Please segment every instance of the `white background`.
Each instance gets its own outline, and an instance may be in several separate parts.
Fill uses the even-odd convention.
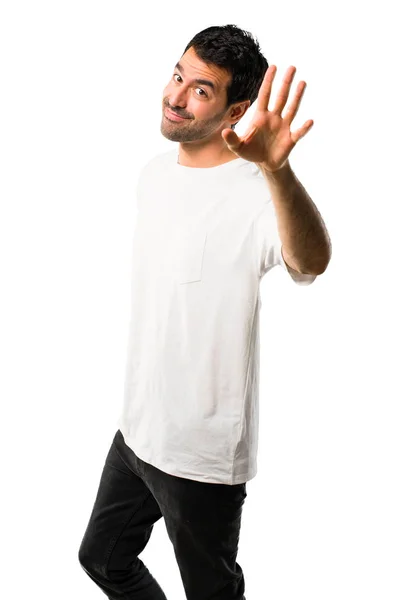
[[[245,574],[246,600],[339,600],[398,600],[400,596],[399,561],[399,321],[398,317],[399,219],[398,31],[391,3],[335,2],[181,2],[157,4],[120,1],[2,2],[0,12],[1,281],[1,467],[2,597],[12,600],[25,598],[94,600],[105,596],[79,566],[78,551],[93,505],[105,457],[115,432],[122,402],[129,314],[130,265],[136,179],[142,166],[156,154],[176,146],[160,134],[162,93],[188,41],[199,31],[211,25],[235,24],[256,36],[269,63],[277,66],[271,104],[289,64],[298,67],[291,93],[302,79],[308,84],[292,131],[312,117],[315,125],[291,152],[291,166],[319,209],[332,239],[333,255],[327,271],[308,287],[297,286],[279,266],[262,280],[260,426],[258,473],[247,485],[238,558]],[[185,600],[184,590],[163,519],[157,523],[142,558],[170,600]],[[235,130],[243,135],[256,107],[255,102]]]

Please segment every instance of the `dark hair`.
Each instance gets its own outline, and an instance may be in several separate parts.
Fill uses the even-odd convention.
[[[206,63],[215,65],[228,71],[232,77],[227,89],[227,107],[234,103],[250,100],[250,105],[256,100],[266,71],[269,65],[266,59],[261,52],[259,42],[250,32],[243,30],[232,24],[222,26],[212,26],[201,31],[195,35],[185,48],[183,55],[192,45],[199,58]],[[232,130],[237,123],[231,125]]]

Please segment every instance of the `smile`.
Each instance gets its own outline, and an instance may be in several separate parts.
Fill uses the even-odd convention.
[[[186,120],[186,118],[179,116],[172,112],[167,108],[165,111],[165,116],[170,120],[177,121],[175,122]]]

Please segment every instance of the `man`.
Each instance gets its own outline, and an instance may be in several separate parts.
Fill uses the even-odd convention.
[[[162,589],[138,556],[147,544],[155,522],[163,516],[173,547],[188,600],[245,600],[243,571],[236,561],[242,508],[246,495],[246,482],[256,476],[257,466],[260,278],[279,263],[298,284],[310,284],[325,270],[330,258],[330,241],[318,211],[289,166],[288,157],[295,144],[314,124],[310,119],[296,132],[289,131],[306,85],[301,81],[284,117],[282,113],[296,68],[290,67],[286,73],[274,109],[267,109],[276,67],[269,67],[255,40],[233,25],[208,28],[195,36],[176,65],[163,94],[161,132],[168,139],[179,143],[178,149],[165,152],[150,160],[140,172],[137,190],[137,218],[133,247],[131,316],[124,403],[118,429],[106,459],[95,504],[78,556],[82,567],[110,599],[165,600]],[[256,98],[257,109],[246,134],[240,139],[232,129]]]

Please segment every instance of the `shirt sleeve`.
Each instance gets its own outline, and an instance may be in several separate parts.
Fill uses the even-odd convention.
[[[293,281],[299,285],[310,285],[317,277],[317,275],[307,274],[303,274],[290,268],[284,260],[282,253],[282,244],[280,239],[275,208],[272,199],[266,203],[262,211],[259,213],[254,222],[254,241],[258,273],[261,279],[270,269],[279,264],[291,277]]]

